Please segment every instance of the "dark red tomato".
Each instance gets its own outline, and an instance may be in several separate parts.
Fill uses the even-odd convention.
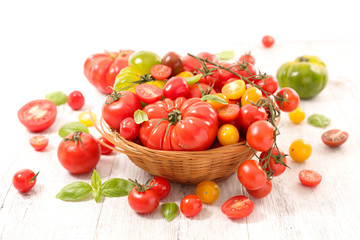
[[[197,57],[203,58],[208,60],[214,63],[218,63],[219,61],[219,57],[218,59],[217,55],[209,53],[210,52],[202,52],[198,54],[197,53]]]
[[[238,118],[240,112],[240,108],[238,104],[228,104],[222,107],[217,110],[218,116],[221,120],[226,121],[230,121],[235,119]]]
[[[273,37],[268,35],[267,35],[262,38],[262,42],[265,47],[270,48],[274,43],[275,42]]]
[[[129,91],[122,91],[120,92],[113,92],[106,100],[102,108],[102,115],[105,122],[112,128],[118,130],[120,129],[120,123],[126,118],[130,117],[134,117],[134,112],[139,109],[143,109],[140,101],[134,93]]]
[[[256,75],[256,69],[254,65],[250,63],[246,62],[236,64],[233,68],[232,66],[231,70],[232,70],[238,74],[242,76],[247,78]],[[252,78],[248,79],[251,80],[252,80]]]
[[[169,182],[166,178],[160,176],[156,176],[158,177],[153,178],[149,186],[153,186],[152,187],[151,189],[155,190],[158,194],[160,199],[165,199],[163,198],[167,197],[170,192],[171,188],[171,186]]]
[[[164,65],[169,66],[172,70],[171,76],[174,76],[178,74],[183,71],[184,67],[184,65],[183,58],[178,54],[174,52],[167,52],[163,57],[161,63]]]
[[[14,174],[12,181],[14,186],[19,192],[24,193],[29,191],[33,188],[36,183],[38,172],[36,175],[32,170],[28,169],[22,169]]]
[[[280,89],[278,93],[277,92],[277,97],[282,97],[287,100],[282,102],[276,99],[276,103],[279,108],[284,112],[291,112],[295,110],[299,106],[300,100],[299,96],[295,90],[291,88],[287,87]]]
[[[255,190],[247,190],[247,191],[252,197],[257,198],[263,198],[270,194],[270,193],[272,189],[272,182],[271,180],[267,180],[264,186],[259,189]]]
[[[158,80],[162,80],[166,79],[171,75],[172,69],[168,66],[161,64],[160,64],[153,66],[151,69],[151,74],[154,78]]]
[[[241,163],[238,169],[237,174],[239,180],[242,185],[248,190],[255,190],[259,189],[264,186],[267,180],[267,176],[265,171],[263,170],[258,161],[254,160],[245,160],[245,161]]]
[[[37,135],[30,138],[30,144],[36,151],[40,151],[46,148],[49,142],[49,139],[45,136],[41,135]]]
[[[201,199],[197,196],[192,194],[185,196],[182,200],[180,204],[180,209],[183,214],[187,217],[191,217],[195,216],[201,212],[202,208],[202,203]]]
[[[323,142],[327,145],[331,147],[337,147],[341,145],[346,142],[349,136],[350,135],[346,132],[338,129],[331,129],[333,130],[329,130],[322,134],[321,138]]]
[[[318,185],[321,181],[322,180],[322,176],[318,173],[312,170],[301,170],[299,173],[299,179],[302,184],[309,187],[314,187]]]
[[[162,98],[163,94],[163,90],[160,88],[156,86],[149,84],[141,84],[135,86],[135,90],[136,94],[140,101],[141,101],[148,104],[153,103],[154,103]]]
[[[240,64],[242,62],[247,62],[252,64],[255,65],[255,59],[251,54],[249,51],[248,53],[246,53],[241,56],[240,56],[239,60]]]
[[[120,125],[120,135],[126,139],[126,140],[131,141],[135,139],[139,136],[140,126],[138,123],[137,125],[133,117],[128,117],[123,120]]]
[[[266,163],[268,152],[262,152],[260,155],[260,163],[266,171],[271,171],[273,172],[273,176],[278,176],[282,174],[286,169],[286,166],[281,163],[280,156],[284,156],[285,154],[284,152],[280,150],[280,154],[276,148],[273,148],[271,152],[271,155],[274,155],[269,158],[269,162],[267,165]],[[286,157],[283,157],[281,161],[285,164],[287,164],[287,161]]]
[[[232,219],[236,219],[243,218],[248,216],[253,212],[254,208],[254,203],[249,198],[245,196],[239,195],[240,196],[235,196],[229,199],[222,205],[221,210],[225,215]]]
[[[242,106],[240,110],[239,119],[240,124],[241,122],[241,128],[242,128],[246,131],[252,123],[253,123],[260,120],[265,120],[267,119],[267,115],[266,111],[264,107],[258,107],[252,104],[245,104],[247,105]]]
[[[80,91],[72,91],[68,96],[67,100],[68,104],[73,110],[77,110],[81,109],[84,105],[85,101],[85,99],[83,95]]]
[[[251,124],[248,129],[246,136],[247,141],[248,145],[257,151],[268,151],[272,146],[274,142],[274,137],[275,127],[269,122],[264,120],[260,120]]]
[[[142,214],[150,213],[152,212],[158,207],[160,199],[158,193],[154,190],[151,188],[149,189],[145,188],[141,187],[136,187],[131,190],[128,196],[128,202],[131,208],[136,212]]]
[[[202,68],[202,66],[200,62],[195,58],[188,55],[186,55],[183,57],[184,69],[186,71],[191,71],[189,72],[197,71]]]
[[[266,78],[262,80],[258,79],[254,81],[255,84],[259,86],[264,90],[271,94],[274,94],[277,90],[279,86],[278,82],[274,77],[270,75],[266,75]]]
[[[84,72],[85,76],[89,81],[93,85],[100,91],[107,94],[111,94],[112,91],[110,87],[113,87],[116,77],[120,71],[124,68],[128,66],[128,59],[130,55],[135,51],[132,50],[121,50],[118,52],[108,52],[97,54],[92,55],[85,60],[84,67]]]
[[[55,122],[57,114],[57,108],[56,104],[51,101],[47,100],[35,100],[26,104],[18,110],[18,117],[21,123],[29,130],[35,132],[39,132],[44,130],[48,128]]]
[[[173,100],[174,100],[179,97],[185,97],[187,96],[189,92],[189,88],[187,83],[185,79],[181,77],[172,77],[172,78],[168,80],[163,89],[163,94],[165,98],[169,98]]]
[[[72,174],[79,174],[86,173],[90,171],[95,168],[100,159],[101,153],[101,148],[99,142],[90,134],[82,132],[76,132],[70,134],[61,141],[58,147],[57,155],[60,162],[62,166]]]
[[[102,142],[110,146],[111,147],[115,147],[114,144],[113,144],[107,140],[107,139],[102,136],[98,138],[99,143],[100,143],[101,151],[101,155],[108,155],[112,153],[113,149],[109,148],[106,146],[102,144],[101,143]]]
[[[202,93],[199,87],[200,84],[200,86],[201,88],[204,93],[204,95],[208,94],[212,94],[213,95],[217,93],[218,92],[214,89],[210,87],[212,86],[205,83],[200,83],[198,84],[194,84],[189,87],[189,91],[187,96],[185,97],[188,98],[200,98],[202,97]]]

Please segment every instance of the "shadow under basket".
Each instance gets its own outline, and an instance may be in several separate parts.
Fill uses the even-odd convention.
[[[168,151],[156,150],[145,147],[130,141],[125,140],[118,132],[110,129],[101,117],[99,126],[94,125],[101,135],[117,147],[113,148],[100,141],[100,143],[118,152],[126,154],[131,161],[136,165],[147,172],[155,176],[160,176],[164,177],[170,181],[178,183],[194,185],[206,180],[219,181],[227,178],[236,172],[242,162],[253,157],[255,153],[247,146],[245,140],[239,143],[201,151]]]

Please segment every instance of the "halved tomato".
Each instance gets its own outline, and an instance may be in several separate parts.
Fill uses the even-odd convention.
[[[327,145],[331,147],[336,147],[341,145],[345,142],[346,142],[349,136],[350,135],[346,132],[338,129],[331,129],[333,130],[329,130],[322,134],[321,138],[323,142]]]
[[[30,138],[30,144],[36,151],[40,151],[44,149],[45,149],[48,144],[49,140],[46,136],[41,135],[37,135]]]
[[[254,209],[254,203],[248,197],[241,195],[237,196],[235,196],[229,199],[222,205],[221,210],[222,212],[230,218],[234,219],[246,217],[252,213]]]
[[[142,85],[137,85],[135,86],[135,90],[136,94],[140,101],[141,101],[148,104],[154,103],[162,98],[163,94],[163,90],[160,88],[150,84],[140,84]]]
[[[302,184],[309,187],[314,187],[318,185],[321,181],[322,180],[322,176],[318,173],[312,170],[301,170],[299,173],[299,179]]]
[[[168,78],[171,74],[172,73],[172,69],[168,66],[161,64],[157,64],[151,68],[151,74],[155,79],[160,80],[164,80]]]
[[[221,107],[217,110],[218,116],[221,120],[226,121],[230,121],[235,119],[239,116],[240,112],[240,106],[236,104],[229,104]]]

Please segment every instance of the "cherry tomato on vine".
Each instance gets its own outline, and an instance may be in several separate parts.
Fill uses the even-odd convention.
[[[257,198],[263,198],[267,196],[271,192],[272,188],[272,182],[271,180],[267,180],[264,186],[259,189],[253,190],[247,190],[247,191],[252,197]]]
[[[93,121],[94,121],[95,123],[96,121],[96,114],[93,112],[91,112],[91,116],[90,118],[90,113],[86,111],[87,112],[83,112],[78,115],[78,117],[79,121],[88,127],[94,126],[93,125]],[[94,120],[92,121],[92,118]]]
[[[163,94],[165,98],[169,98],[173,100],[174,100],[179,97],[185,97],[187,96],[189,92],[189,88],[187,83],[185,79],[181,77],[171,77],[166,83],[163,89]]]
[[[290,120],[294,123],[297,124],[301,123],[305,118],[305,113],[301,107],[299,105],[294,111],[290,112],[289,113],[288,115]]]
[[[259,107],[252,104],[247,104],[243,106],[242,106],[240,110],[239,119],[241,126],[244,130],[247,130],[251,124],[257,121],[262,120],[267,120],[267,115],[266,111],[264,107]]]
[[[262,188],[265,184],[267,180],[267,175],[265,171],[263,170],[258,161],[254,160],[245,160],[245,161],[241,163],[238,169],[237,173],[238,179],[243,186],[248,190],[256,190]]]
[[[130,192],[128,196],[128,202],[131,208],[136,212],[142,214],[150,213],[152,212],[158,207],[160,199],[158,193],[154,189],[147,187],[149,186],[142,185],[135,181],[136,185]]]
[[[278,80],[273,77],[274,76],[268,75],[263,76],[266,78],[262,79],[256,79],[254,82],[255,84],[259,86],[265,91],[271,94],[274,94],[277,90],[279,86]]]
[[[303,139],[298,139],[294,141],[293,141],[290,146],[289,149],[289,153],[292,159],[297,162],[302,162],[306,160],[311,156],[312,152],[312,148],[309,142]]]
[[[201,68],[198,72],[198,74],[201,74],[202,76],[200,80],[198,81],[201,83],[205,83],[210,85],[214,84],[215,87],[215,83],[220,79],[219,71],[217,67],[210,64],[205,64],[207,68],[207,70],[204,70],[204,68]]]
[[[24,193],[29,191],[33,188],[36,183],[37,177],[39,173],[39,171],[36,175],[32,170],[28,169],[22,169],[15,173],[12,180],[14,186],[19,192]]]
[[[250,52],[246,53],[241,56],[240,57],[238,61],[241,63],[242,62],[246,62],[250,63],[254,65],[255,63],[255,58],[252,56]]]
[[[134,118],[130,117],[128,117],[123,120],[120,125],[120,135],[126,139],[126,140],[131,141],[135,139],[139,136],[140,126],[140,125],[135,122]]]
[[[163,90],[160,88],[150,84],[141,84],[135,86],[135,92],[140,101],[141,101],[148,104],[153,103],[160,100],[162,98],[163,94]]]
[[[203,203],[208,204],[215,202],[218,198],[220,193],[220,190],[217,184],[213,181],[204,181],[202,182],[201,182],[196,186],[195,193],[201,200]]]
[[[243,95],[241,99],[241,105],[244,106],[247,104],[249,104],[254,103],[254,104],[258,102],[258,101],[262,96],[262,91],[256,87],[251,87],[247,89],[246,90]]]
[[[73,110],[77,110],[81,109],[84,105],[85,101],[85,99],[83,95],[80,91],[74,91],[69,94],[67,99],[68,103],[68,104]]]
[[[314,187],[318,185],[321,181],[322,180],[322,176],[318,173],[316,171],[310,170],[301,170],[299,173],[299,179],[302,184],[309,187]]]
[[[202,67],[201,63],[195,58],[188,55],[186,55],[183,57],[184,69],[185,71],[189,71],[191,72],[196,71],[197,73],[198,69],[201,69]]]
[[[219,78],[217,82],[216,81],[214,86],[217,90],[221,90],[221,89],[229,79],[234,78],[239,79],[236,75],[230,72],[225,69],[219,68]],[[227,68],[231,68],[231,67],[236,64],[229,62],[220,62],[219,65],[220,65]]]
[[[247,131],[246,137],[248,145],[257,151],[267,151],[271,148],[274,143],[274,137],[275,127],[269,122],[264,120],[260,120],[255,122],[250,125]]]
[[[195,216],[201,212],[202,208],[203,205],[201,200],[198,196],[191,194],[186,196],[182,199],[182,200],[180,204],[180,209],[183,214],[187,217],[191,217]]]
[[[30,138],[30,144],[36,151],[40,151],[46,148],[49,142],[49,140],[46,136],[42,135],[38,135]]]
[[[199,83],[197,84],[193,84],[193,85],[189,87],[189,91],[187,96],[185,97],[188,98],[200,98],[202,97],[202,93],[199,87],[200,86],[202,90],[205,94],[211,94],[213,95],[217,93],[217,91],[210,87],[212,86],[205,83]]]
[[[222,87],[221,92],[225,95],[230,99],[234,99],[234,100],[238,99],[243,96],[243,95],[245,91],[245,82],[242,80],[236,79],[233,81],[231,81],[227,83]],[[231,80],[230,78],[228,81]]]
[[[243,218],[248,216],[253,212],[254,208],[254,203],[249,198],[245,196],[239,195],[240,196],[235,196],[229,199],[222,205],[221,210],[226,216],[232,219],[234,219]]]
[[[263,37],[262,40],[263,45],[267,48],[270,48],[274,43],[275,42],[273,37],[271,36],[267,35]]]
[[[235,119],[238,118],[238,117],[240,113],[240,106],[237,104],[231,104],[231,103],[221,107],[217,110],[218,116],[221,120],[226,121],[230,121]]]
[[[163,57],[161,61],[162,64],[167,66],[171,68],[171,76],[174,76],[178,74],[183,71],[184,67],[184,65],[183,58],[178,54],[174,52],[167,52]]]
[[[299,106],[300,100],[299,96],[295,90],[291,88],[287,87],[280,89],[278,93],[277,92],[277,97],[282,97],[287,100],[282,102],[280,100],[276,100],[276,103],[279,108],[284,112],[291,112],[295,110]]]
[[[151,74],[155,79],[160,80],[164,80],[168,78],[171,75],[172,69],[168,66],[161,64],[157,64],[151,68]]]
[[[208,60],[214,63],[218,63],[219,61],[219,59],[216,54],[212,54],[208,52],[202,52],[198,54],[197,53],[197,57],[203,58]]]
[[[260,162],[263,167],[265,167],[265,170],[268,171],[272,171],[273,173],[272,177],[273,176],[278,176],[282,174],[286,169],[286,166],[282,164],[281,163],[279,157],[280,159],[280,156],[278,150],[275,148],[273,148],[271,152],[271,155],[277,156],[275,158],[271,156],[269,159],[269,163],[267,165],[266,163],[268,152],[262,152],[260,155]],[[287,164],[287,160],[286,157],[283,157],[282,160],[284,164]],[[282,156],[286,155],[285,154],[284,152],[280,150],[281,157]],[[276,159],[279,159],[277,163]]]
[[[250,82],[252,80],[251,76],[255,76],[256,74],[256,69],[254,65],[250,63],[246,62],[240,62],[230,69],[232,70],[238,74],[244,77],[249,78]]]
[[[226,145],[230,145],[239,142],[240,136],[238,129],[233,125],[231,124],[225,124],[221,126],[218,131],[217,137],[221,145],[225,146]]]
[[[101,151],[101,155],[107,155],[111,154],[113,150],[101,144],[100,143]],[[106,144],[112,147],[115,147],[114,144],[113,144],[107,140],[107,139],[102,136],[98,138],[98,141],[104,142]]]
[[[338,129],[331,129],[333,130],[329,130],[322,134],[321,138],[323,142],[327,145],[331,147],[337,147],[341,145],[345,142],[346,142],[349,136],[350,135],[346,132]]]
[[[163,198],[167,197],[170,192],[171,188],[171,186],[169,182],[166,178],[159,176],[155,176],[157,177],[153,178],[149,185],[153,187],[151,189],[155,190],[158,194],[160,199],[165,199]]]

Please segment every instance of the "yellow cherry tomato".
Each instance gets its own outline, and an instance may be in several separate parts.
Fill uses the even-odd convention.
[[[246,90],[241,99],[241,105],[243,106],[247,104],[250,104],[251,102],[256,103],[262,97],[262,93],[261,90],[255,87],[251,87]]]
[[[218,198],[220,193],[220,190],[217,184],[213,181],[204,181],[200,183],[199,183],[196,188],[195,190],[195,194],[200,198],[203,203],[208,204],[215,202]]]
[[[181,72],[175,76],[180,77],[186,78],[191,77],[192,77],[195,75],[188,71],[184,71],[182,72]]]
[[[93,125],[93,123],[90,117],[90,113],[88,112],[83,112],[78,115],[78,117],[79,121],[84,124],[88,127],[94,126]],[[92,112],[91,113],[92,117],[95,122],[96,120],[96,114]]]
[[[245,82],[242,80],[235,80],[235,81],[228,83],[225,84],[222,88],[221,92],[228,97],[228,98],[233,100],[238,99],[244,94],[246,87]]]
[[[305,113],[301,107],[300,106],[294,111],[289,113],[288,115],[290,119],[293,123],[298,124],[302,122],[305,118]]]
[[[289,148],[289,153],[292,159],[297,162],[302,162],[306,160],[311,156],[312,152],[312,148],[309,142],[303,139],[298,139],[294,141],[293,141]]]
[[[216,110],[222,107],[223,106],[227,105],[225,104],[224,104],[211,100],[207,100],[208,103]],[[222,93],[218,93],[214,94],[214,95],[219,97],[224,100],[228,103],[229,103],[229,98],[228,100],[227,96]]]
[[[238,129],[233,125],[231,124],[224,124],[219,128],[217,136],[220,143],[223,146],[237,143],[239,141],[240,137]]]

